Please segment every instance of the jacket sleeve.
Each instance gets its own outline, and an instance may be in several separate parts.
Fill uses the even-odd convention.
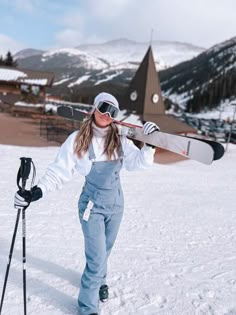
[[[123,137],[123,142],[122,142],[124,154],[124,166],[128,171],[132,171],[137,170],[146,169],[152,166],[154,161],[154,159],[155,149],[145,145],[140,149],[134,145],[134,143],[130,140],[125,137]]]
[[[39,181],[38,186],[42,189],[43,195],[47,192],[57,190],[55,189],[60,189],[63,185],[65,183],[72,179],[74,172],[76,164],[76,157],[73,152],[74,150],[74,142],[77,132],[73,132],[61,146],[54,162],[48,166],[44,175]]]

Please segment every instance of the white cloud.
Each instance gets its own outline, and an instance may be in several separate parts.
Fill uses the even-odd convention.
[[[144,0],[112,0],[87,0],[86,7],[83,7],[83,34],[82,39],[87,42],[89,38],[111,39],[125,37],[138,41],[150,41],[151,29],[154,29],[153,40],[161,39],[181,41],[198,44],[200,46],[208,47],[227,38],[235,36],[236,24],[235,14],[236,10],[236,2],[233,0],[200,0],[196,1],[182,0]]]
[[[84,27],[85,23],[83,15],[80,11],[76,10],[72,11],[67,11],[63,17],[57,18],[57,22],[61,25],[63,29],[55,34],[56,46],[63,47],[68,47],[75,46],[80,43],[83,39]]]
[[[48,38],[52,38],[51,43],[51,47],[73,47],[83,43],[95,43],[123,37],[133,40],[144,42],[149,42],[152,28],[154,30],[153,35],[153,40],[167,40],[187,42],[199,45],[199,46],[208,47],[231,37],[235,36],[236,24],[235,14],[236,10],[236,0],[200,0],[196,1],[186,0],[94,0],[72,0],[68,2],[43,0],[11,0],[8,5],[6,0],[0,0],[0,2],[32,15],[45,19],[53,25],[54,33],[51,34],[50,25],[48,25]],[[36,30],[41,25],[28,25],[26,20],[26,29],[34,26]],[[17,28],[17,18],[22,18],[19,16],[13,16]],[[42,47],[46,49],[49,47]]]
[[[131,6],[135,3],[134,0],[112,0],[108,1],[104,0],[97,1],[93,0],[88,0],[85,6],[79,9],[65,12],[65,15],[61,18],[60,23],[66,29],[55,34],[57,45],[62,46],[66,43],[69,46],[75,46],[84,43],[93,43],[102,42],[110,39],[114,37],[122,37],[118,34],[115,34],[116,30],[122,29],[121,25],[123,21],[124,12],[130,12]],[[127,34],[127,28],[125,28],[123,37]]]
[[[79,30],[83,29],[84,26],[86,22],[86,14],[77,9],[78,10],[69,11],[63,16],[57,19],[58,23],[59,23],[67,28],[79,29]]]
[[[14,54],[15,53],[20,50],[24,48],[26,48],[24,44],[16,41],[2,34],[0,34],[0,55],[4,56],[5,58],[6,53],[9,51]]]
[[[101,19],[108,21],[109,21],[122,15],[127,12],[127,8],[131,6],[137,6],[137,1],[131,0],[108,0],[110,1],[104,0],[98,0],[100,1],[94,0],[88,0],[87,2],[87,6],[88,10],[92,15],[94,17],[100,20],[101,22]],[[132,16],[131,14],[131,18],[132,20]],[[120,22],[123,22],[120,20],[119,18]]]
[[[55,34],[55,42],[56,40],[55,47],[74,47],[80,44],[85,43],[95,43],[107,40],[100,31],[97,33],[88,31],[92,28],[96,29],[97,25],[97,21],[95,17],[93,17],[90,11],[89,15],[81,9],[79,10],[67,11],[64,16],[59,19],[57,19],[57,23],[61,25],[63,29]]]
[[[78,31],[73,29],[64,29],[64,30],[56,34],[55,39],[56,37],[56,46],[63,47],[71,47],[75,46],[80,43],[82,38],[82,34]]]

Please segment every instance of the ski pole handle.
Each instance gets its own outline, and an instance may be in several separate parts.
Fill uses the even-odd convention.
[[[31,167],[32,159],[30,158],[21,157],[20,160],[21,160],[21,164],[19,170],[18,169],[17,180],[17,185],[20,190],[23,191],[25,190],[26,182],[29,176],[31,169]],[[21,179],[22,186],[20,186],[20,181]]]

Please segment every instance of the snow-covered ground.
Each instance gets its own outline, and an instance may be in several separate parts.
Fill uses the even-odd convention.
[[[130,314],[143,315],[236,315],[236,214],[235,207],[236,173],[235,165],[236,155],[236,146],[230,144],[224,157],[210,166],[206,166],[194,161],[185,161],[167,165],[156,164],[149,170],[142,172],[128,172],[123,170],[121,176],[126,199],[125,213],[118,238],[109,261],[108,283],[110,287],[110,298],[108,303],[101,305],[101,315],[126,315]],[[26,214],[27,226],[27,296],[28,315],[77,315],[76,307],[81,275],[85,263],[83,245],[83,238],[77,214],[77,201],[83,182],[83,177],[75,177],[74,181],[67,184],[64,189],[50,194],[43,199],[31,205]],[[21,156],[31,156],[37,168],[37,179],[42,175],[46,167],[55,157],[58,148],[31,148],[0,145],[1,160],[0,199],[0,291],[3,284],[11,240],[17,212],[13,208],[13,196],[16,189],[16,176]],[[23,315],[21,247],[21,231],[19,227],[3,308],[3,315]]]

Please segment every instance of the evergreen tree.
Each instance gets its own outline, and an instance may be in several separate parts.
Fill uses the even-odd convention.
[[[0,54],[0,66],[4,65],[5,63],[2,56]]]
[[[5,57],[4,63],[6,66],[15,67],[17,66],[17,62],[15,61],[14,60],[12,55],[10,51],[9,50],[7,54],[6,55],[6,59]]]

